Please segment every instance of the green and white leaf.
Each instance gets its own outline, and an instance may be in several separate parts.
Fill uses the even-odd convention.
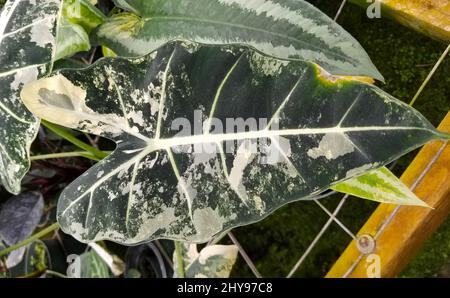
[[[388,169],[385,166],[379,169],[371,171],[365,174],[340,183],[331,187],[334,190],[339,192],[349,194],[361,198],[383,203],[429,207],[425,202],[420,199],[399,179]]]
[[[102,53],[104,57],[117,57],[117,54],[113,51],[105,46],[102,46]]]
[[[79,271],[75,270],[77,274],[70,277],[77,278],[108,278],[112,277],[108,266],[102,258],[98,255],[96,251],[91,250],[79,256],[79,260],[75,261],[71,266],[79,266]]]
[[[96,253],[103,261],[108,267],[114,276],[118,276],[123,274],[125,270],[125,263],[118,257],[117,256],[110,253],[105,249],[99,245],[93,242],[88,244]]]
[[[81,258],[81,278],[108,278],[112,277],[108,266],[103,260],[95,251],[92,250],[80,256]]]
[[[60,0],[40,0],[38,6],[34,0],[11,0],[6,2],[0,15],[0,125],[1,129],[0,134],[0,183],[10,192],[16,194],[20,193],[20,183],[30,166],[29,156],[30,146],[37,133],[40,121],[28,111],[23,105],[20,98],[20,91],[23,85],[47,74],[51,67],[51,63],[54,59],[55,47],[56,24],[62,4]]]
[[[116,5],[128,11],[113,16],[94,31],[92,38],[94,44],[105,45],[121,56],[139,56],[149,53],[171,40],[180,39],[190,40],[207,44],[248,44],[267,54],[282,58],[291,58],[315,62],[331,73],[337,75],[366,76],[382,80],[383,78],[359,43],[338,24],[308,2],[301,0],[152,0],[115,0]]]
[[[87,33],[89,35],[93,29],[94,29],[104,22],[106,18],[101,11],[92,4],[92,1],[84,0],[64,0],[65,4],[64,5],[63,14],[66,19],[70,22],[78,25],[82,27]]]
[[[96,7],[86,0],[64,0],[63,13],[59,27],[57,46],[56,60],[71,56],[79,52],[91,50],[91,46],[89,38],[89,33],[104,21],[105,17]]]
[[[64,126],[109,138],[117,143],[116,150],[68,186],[61,195],[58,205],[58,220],[64,231],[85,242],[107,239],[127,244],[133,244],[160,238],[177,239],[192,243],[205,242],[222,231],[259,221],[281,206],[301,198],[309,198],[340,182],[380,167],[435,138],[450,138],[447,134],[439,132],[417,111],[372,85],[331,76],[315,64],[306,62],[281,60],[264,55],[248,47],[232,45],[218,47],[186,42],[171,42],[147,56],[135,59],[119,58],[104,58],[85,70],[61,70],[50,77],[27,85],[22,92],[22,98],[29,109],[44,119]],[[237,133],[233,124],[231,130],[221,131],[231,118],[245,125]],[[203,129],[186,132],[187,126],[204,123]]]
[[[238,248],[234,245],[215,245],[207,246],[199,252],[196,244],[183,243],[182,248],[184,269],[186,278],[228,278],[236,261],[238,253]],[[174,252],[173,256],[174,272],[174,278],[177,278],[178,267],[177,256]]]
[[[89,37],[85,30],[80,26],[76,24],[69,22],[66,18],[62,18],[59,27],[59,31],[57,41],[58,48],[57,46],[56,60],[71,56],[79,52],[84,51],[88,51],[91,47]]]

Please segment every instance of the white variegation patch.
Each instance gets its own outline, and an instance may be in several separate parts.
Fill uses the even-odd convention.
[[[256,156],[255,152],[252,148],[252,142],[248,140],[244,140],[238,149],[236,155],[236,157],[233,162],[233,165],[228,176],[228,181],[231,187],[239,196],[245,204],[247,204],[248,198],[247,191],[243,183],[244,172],[247,167],[253,160]]]
[[[49,16],[41,21],[37,21],[31,28],[31,32],[30,41],[36,43],[36,45],[40,47],[44,47],[49,44],[54,46],[55,42],[54,29],[54,25],[56,16]]]
[[[378,168],[380,165],[377,163],[368,163],[366,164],[361,166],[348,170],[346,174],[346,178],[350,178],[361,175],[362,174],[365,172],[369,171],[374,168]]]
[[[335,159],[355,151],[355,148],[352,142],[347,138],[345,134],[336,134],[330,133],[332,134],[326,134],[321,140],[318,147],[309,149],[307,153],[310,158],[316,159],[320,157],[324,157],[329,160]]]
[[[56,75],[30,84],[23,88],[21,94],[22,98],[35,98],[40,100],[32,102],[28,109],[35,111],[35,114],[39,115],[43,118],[55,123],[60,123],[64,122],[66,126],[75,127],[85,124],[88,131],[93,134],[100,134],[105,131],[113,135],[118,135],[123,131],[127,131],[133,133],[129,127],[125,118],[113,114],[105,115],[100,115],[88,107],[85,102],[86,98],[86,91],[81,87],[75,85],[61,74]],[[91,115],[81,122],[79,115]],[[48,109],[49,105],[55,107],[57,111]],[[43,96],[44,92],[48,92],[48,96]]]
[[[39,73],[38,69],[33,67],[34,68],[27,69],[22,71],[16,72],[14,76],[14,80],[11,84],[10,86],[13,91],[19,91],[19,88],[24,85],[30,82],[34,81],[38,79]]]

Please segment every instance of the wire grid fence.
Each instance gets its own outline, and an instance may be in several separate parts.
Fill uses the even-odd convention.
[[[313,200],[324,212],[329,218],[289,272],[286,278],[291,278],[301,267],[305,260],[306,260],[330,226],[334,223],[348,235],[353,240],[357,242],[362,239],[358,237],[337,217],[350,195],[344,195],[340,200],[337,206],[333,211],[328,210],[319,200],[320,198],[331,195],[328,193],[322,196],[314,198]],[[255,277],[259,278],[263,277],[246,251],[234,234],[231,231],[226,234],[232,242],[237,246],[241,256]],[[409,104],[414,104],[425,88],[436,72],[438,68],[450,51],[450,45],[449,45],[428,75]],[[442,144],[440,149],[426,167],[410,188],[413,192],[442,154],[448,142]],[[392,212],[388,218],[375,234],[373,240],[377,240],[398,212],[401,206],[397,206]],[[347,271],[342,277],[347,277],[351,274],[362,259],[364,255],[364,251],[361,249],[359,257],[355,259]],[[343,0],[340,5],[334,19],[336,22],[347,3],[347,0]]]

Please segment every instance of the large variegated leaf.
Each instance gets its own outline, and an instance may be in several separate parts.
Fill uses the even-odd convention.
[[[382,76],[377,70],[364,50],[356,40],[340,26],[306,1],[278,0],[115,0],[116,5],[130,12],[115,15],[98,28],[93,35],[94,42],[107,46],[121,56],[138,56],[149,53],[169,41],[181,38],[209,44],[245,44],[253,46],[261,51],[279,58],[293,58],[316,62],[332,74],[343,75],[368,76],[383,80]]]
[[[29,84],[22,90],[22,98],[29,109],[41,117],[58,124],[113,139],[118,147],[109,157],[97,164],[65,189],[59,200],[58,217],[61,228],[83,242],[107,239],[129,244],[160,238],[178,239],[193,243],[207,241],[214,235],[230,228],[258,221],[284,204],[322,192],[334,184],[382,166],[434,138],[449,138],[446,134],[436,131],[428,121],[416,111],[374,86],[332,76],[314,64],[300,61],[278,60],[244,46],[208,46],[187,42],[173,42],[139,59],[105,58],[86,70],[62,70],[51,77]]]
[[[207,246],[199,252],[196,244],[183,243],[182,248],[182,252],[185,278],[228,278],[237,258],[238,252],[237,246],[233,245],[215,245]],[[178,257],[176,253],[173,254],[174,274],[174,278],[178,278]]]
[[[7,190],[13,193],[19,193],[21,180],[29,168],[29,151],[31,143],[35,137],[39,126],[39,121],[22,105],[20,97],[20,91],[23,85],[47,74],[54,56],[55,33],[57,20],[62,4],[60,0],[41,0],[38,5],[35,0],[9,0],[5,5],[0,16],[0,128],[0,181]]]
[[[426,203],[420,199],[399,179],[388,169],[385,166],[379,169],[371,171],[363,175],[342,182],[331,187],[333,190],[352,195],[361,198],[383,203],[402,205],[411,205],[429,207]]]

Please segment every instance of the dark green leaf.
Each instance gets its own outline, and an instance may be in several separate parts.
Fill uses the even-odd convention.
[[[40,221],[43,214],[44,204],[43,198],[41,194],[37,192],[28,192],[12,198],[7,201],[2,207],[0,211],[0,234],[6,244],[10,246],[18,243],[24,240],[30,236],[36,228]]]

